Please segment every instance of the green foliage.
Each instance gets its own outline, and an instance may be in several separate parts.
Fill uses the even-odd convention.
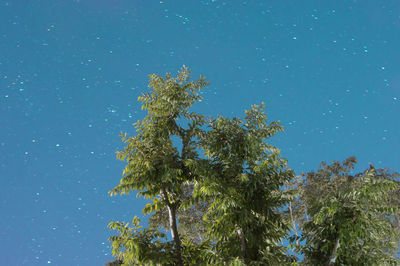
[[[342,163],[334,162],[331,166],[323,163],[318,171],[309,173],[299,187],[300,195],[297,203],[302,211],[296,215],[303,231],[302,240],[306,242],[300,249],[304,255],[306,264],[319,265],[329,263],[336,265],[380,265],[396,263],[394,254],[398,251],[399,234],[396,225],[392,223],[398,216],[398,205],[394,205],[391,195],[399,189],[399,185],[381,170],[377,170],[372,166],[364,172],[355,175],[351,174],[356,160],[353,156]]]
[[[200,90],[208,84],[203,76],[191,82],[189,70],[184,66],[175,79],[169,73],[164,77],[150,74],[149,91],[138,98],[147,114],[144,119],[135,123],[137,134],[133,136],[121,135],[126,147],[117,153],[117,158],[126,162],[122,178],[117,186],[109,192],[111,196],[128,194],[133,191],[150,202],[141,211],[150,215],[148,228],[141,227],[139,218],[135,217],[131,223],[111,222],[108,227],[117,233],[108,239],[112,244],[112,253],[116,260],[109,265],[300,265],[379,265],[394,264],[399,261],[397,257],[400,227],[400,192],[399,177],[397,173],[371,167],[362,173],[352,174],[357,159],[351,157],[342,163],[323,164],[318,171],[296,178],[277,148],[266,142],[283,129],[279,122],[269,122],[265,113],[265,104],[255,105],[246,111],[243,119],[235,117],[231,119],[221,117],[207,120],[201,115],[190,111],[191,105],[202,100]],[[292,242],[287,248],[281,243],[286,237]],[[173,240],[168,239],[164,232],[169,230]],[[302,253],[305,259],[299,262],[298,253]]]
[[[199,126],[204,123],[203,117],[187,110],[195,101],[201,101],[200,89],[207,84],[202,76],[195,82],[189,82],[189,70],[184,67],[179,73],[177,78],[173,78],[168,73],[165,78],[155,75],[150,75],[150,93],[144,93],[138,100],[143,103],[142,108],[148,111],[148,115],[141,121],[135,123],[138,132],[136,136],[128,137],[125,133],[121,139],[127,144],[124,150],[117,152],[117,158],[128,162],[123,173],[124,175],[119,185],[110,191],[110,195],[127,194],[134,190],[139,191],[138,195],[150,199],[155,199],[154,208],[162,208],[158,196],[162,187],[168,187],[172,202],[176,201],[175,196],[181,193],[181,183],[190,180],[190,176],[184,174],[184,160],[196,158],[194,139],[200,131]],[[180,136],[183,145],[183,149],[180,154],[170,138],[175,135]],[[188,119],[188,129],[184,129],[177,123],[181,117]]]
[[[138,132],[136,136],[129,137],[125,134],[121,136],[126,145],[124,150],[117,152],[117,158],[127,162],[120,184],[110,191],[111,196],[119,194],[127,194],[135,190],[139,196],[152,201],[142,210],[145,214],[168,211],[170,229],[174,244],[176,264],[182,264],[181,249],[181,242],[177,227],[177,221],[176,212],[185,201],[185,185],[193,181],[194,177],[188,162],[197,160],[198,156],[196,149],[197,145],[196,139],[204,122],[204,117],[188,110],[192,104],[201,100],[200,90],[208,84],[202,76],[196,81],[190,81],[190,71],[184,66],[175,79],[168,73],[164,78],[154,74],[150,76],[149,88],[150,92],[144,93],[138,99],[142,104],[142,109],[147,110],[148,114],[143,120],[135,123]],[[181,149],[180,152],[172,140],[174,136],[180,138]],[[135,231],[134,235],[139,234],[139,231]],[[115,243],[116,239],[110,239]],[[133,253],[134,257],[139,253]]]
[[[143,229],[140,225],[140,220],[134,216],[131,227],[129,223],[119,222],[112,222],[109,224],[109,228],[118,232],[118,235],[110,237],[109,239],[112,243],[112,253],[114,257],[122,261],[124,265],[156,265],[158,264],[167,265],[174,261],[173,246],[171,242],[166,241],[166,235],[151,227]]]
[[[285,204],[284,192],[279,188],[293,177],[293,173],[286,165],[286,161],[279,157],[279,150],[264,141],[283,129],[278,122],[268,123],[264,110],[264,105],[259,106],[255,105],[247,112],[244,120],[237,118],[229,119],[221,117],[212,121],[210,125],[210,130],[202,137],[202,146],[210,160],[203,178],[196,185],[196,197],[210,199],[211,204],[205,216],[208,228],[207,236],[215,242],[214,248],[216,261],[230,262],[235,261],[240,257],[244,263],[279,264],[285,260],[284,251],[279,242],[286,236],[288,228],[279,211]]]

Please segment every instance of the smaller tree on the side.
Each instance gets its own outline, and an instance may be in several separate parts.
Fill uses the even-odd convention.
[[[396,264],[396,256],[399,246],[399,233],[398,214],[399,190],[398,175],[382,169],[375,169],[371,164],[370,168],[361,173],[353,174],[354,166],[357,162],[355,157],[350,157],[342,163],[336,161],[329,165],[323,163],[317,172],[308,173],[298,187],[299,197],[290,211],[297,219],[295,226],[299,224],[302,231],[302,239],[297,239],[298,235],[291,238],[303,245],[297,245],[298,249],[304,256],[304,263],[314,265],[377,265]]]

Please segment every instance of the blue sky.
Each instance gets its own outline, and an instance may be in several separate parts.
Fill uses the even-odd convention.
[[[106,192],[118,184],[124,164],[115,159],[115,151],[123,147],[119,137],[120,131],[135,134],[132,124],[143,117],[137,98],[147,88],[148,74],[175,73],[184,64],[193,69],[193,76],[206,75],[211,84],[203,92],[204,100],[193,108],[207,115],[243,116],[243,111],[252,104],[267,103],[267,113],[271,120],[280,120],[286,131],[272,140],[297,173],[316,169],[321,161],[343,160],[352,155],[358,157],[360,170],[366,168],[370,162],[379,167],[400,168],[400,27],[400,3],[394,0],[380,1],[364,0],[354,1],[272,1],[170,0],[157,1],[119,0],[0,1],[0,174],[1,182],[0,257],[4,265],[100,265],[112,259],[107,238],[110,234],[106,224],[114,220],[129,221],[135,215],[139,215],[143,204],[135,195],[110,198]]]

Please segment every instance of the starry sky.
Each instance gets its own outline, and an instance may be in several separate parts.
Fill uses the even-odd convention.
[[[194,78],[201,74],[206,76],[211,83],[203,92],[204,100],[193,109],[206,115],[243,116],[243,111],[253,104],[266,103],[269,119],[281,121],[286,131],[271,140],[289,161],[289,166],[299,174],[317,168],[321,161],[343,160],[352,154],[358,158],[361,171],[370,164],[400,170],[400,5],[398,0],[295,1],[149,0],[26,0],[8,1],[0,0],[0,229],[0,265],[99,265],[112,260],[108,238],[112,233],[106,228],[109,222],[115,220],[130,221],[134,215],[139,215],[144,202],[133,195],[110,198],[107,192],[117,185],[125,163],[115,160],[115,152],[123,147],[119,136],[120,132],[134,133],[133,123],[144,116],[136,99],[147,88],[148,74],[176,73],[184,64],[192,69]]]

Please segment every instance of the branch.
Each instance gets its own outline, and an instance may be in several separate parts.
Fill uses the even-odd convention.
[[[328,265],[331,266],[329,265],[334,265],[336,261],[337,257],[337,252],[340,246],[339,238],[338,236],[335,244],[334,249],[329,260]]]

